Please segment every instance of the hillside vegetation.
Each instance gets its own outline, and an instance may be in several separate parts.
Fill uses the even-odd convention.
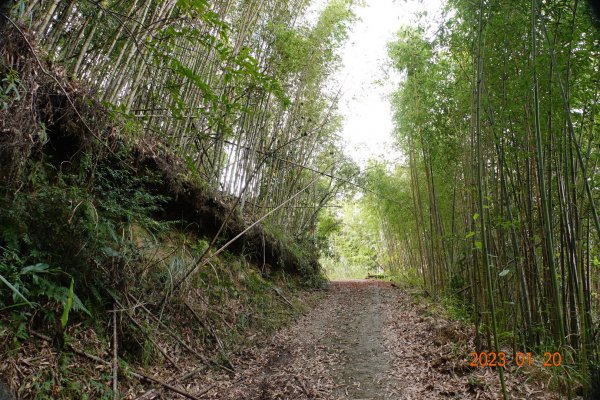
[[[207,367],[234,371],[228,355],[262,338],[303,311],[312,294],[306,290],[322,287],[324,281],[312,235],[320,208],[343,187],[330,176],[340,170],[349,175],[355,168],[336,148],[336,99],[321,88],[336,64],[335,48],[343,39],[352,15],[347,1],[331,1],[314,23],[302,19],[307,2],[279,2],[129,1],[18,1],[3,9],[0,19],[0,229],[0,349],[8,361],[0,369],[4,381],[25,398],[111,398],[143,390],[143,381],[168,383],[170,371],[187,372],[193,380]],[[73,371],[72,359],[113,360],[100,370],[84,362]]]

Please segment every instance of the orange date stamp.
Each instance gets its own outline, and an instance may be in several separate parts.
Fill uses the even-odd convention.
[[[509,358],[505,352],[470,352],[470,367],[505,367],[510,364],[513,364],[519,367],[534,365],[533,364],[532,352],[516,352],[513,359]],[[545,367],[558,367],[562,365],[562,356],[560,352],[544,352],[544,362],[542,365]]]

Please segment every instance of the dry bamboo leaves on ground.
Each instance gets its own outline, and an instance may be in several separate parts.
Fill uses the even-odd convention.
[[[170,399],[191,398],[230,400],[270,400],[315,399],[331,400],[354,399],[497,399],[500,391],[497,374],[491,368],[470,368],[468,355],[473,349],[473,337],[465,326],[439,317],[426,306],[416,304],[406,292],[380,281],[348,281],[332,283],[325,297],[311,310],[290,326],[277,332],[262,346],[248,349],[229,355],[229,361],[236,366],[235,372],[216,368],[198,370],[198,360],[194,357],[178,358],[177,362],[185,371],[180,373],[164,368],[156,368],[133,376],[143,379],[146,374],[162,387],[148,387],[143,391],[128,389],[121,392],[123,399]],[[558,399],[560,395],[550,390],[546,384],[532,378],[535,370],[507,368],[507,387],[511,399]],[[104,357],[96,368],[110,374],[109,351],[98,344],[97,354]],[[21,368],[36,361],[32,359],[19,362]],[[83,340],[94,344],[93,335]],[[56,359],[56,355],[48,355],[47,359]]]
[[[333,283],[327,296],[318,306],[292,326],[277,333],[265,347],[240,354],[235,361],[239,372],[233,380],[221,374],[209,376],[214,382],[206,394],[207,398],[228,400],[239,399],[285,400],[290,399],[441,399],[445,398],[466,399],[497,399],[500,391],[497,374],[491,369],[469,367],[468,355],[473,349],[472,335],[461,324],[440,318],[427,317],[426,307],[414,304],[409,295],[386,283],[374,281],[350,281]],[[529,382],[528,370],[521,373],[507,373],[507,387],[512,399],[557,399],[560,395],[549,390],[545,384]]]

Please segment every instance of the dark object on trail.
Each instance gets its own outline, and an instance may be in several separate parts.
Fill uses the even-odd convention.
[[[591,384],[590,391],[585,400],[600,400],[600,367],[592,365],[590,373],[590,378]]]
[[[596,27],[600,30],[600,0],[588,0],[588,6],[592,15],[592,19]]]
[[[7,385],[0,381],[0,400],[15,400],[15,396],[11,390]]]

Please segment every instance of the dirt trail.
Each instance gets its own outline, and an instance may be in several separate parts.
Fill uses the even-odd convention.
[[[265,347],[239,355],[233,362],[239,372],[233,377],[222,376],[206,377],[215,380],[203,394],[203,398],[260,400],[323,399],[383,400],[392,399],[499,399],[499,386],[496,372],[492,369],[468,367],[468,355],[472,348],[472,337],[465,328],[428,313],[425,307],[414,303],[407,294],[383,282],[362,280],[332,283],[327,294],[320,304],[290,327],[277,333]],[[530,384],[526,373],[506,377],[512,399],[542,399],[559,398],[538,385]]]
[[[341,386],[336,387],[335,393],[339,397],[357,399],[369,399],[388,398],[385,386],[386,374],[391,368],[391,358],[384,345],[385,313],[382,312],[392,299],[391,292],[386,286],[375,284],[366,285],[362,282],[333,283],[331,301],[333,306],[341,311],[336,317],[334,323],[339,339],[331,337],[327,340],[330,350],[340,352],[342,356],[342,363],[336,371],[334,378]]]

